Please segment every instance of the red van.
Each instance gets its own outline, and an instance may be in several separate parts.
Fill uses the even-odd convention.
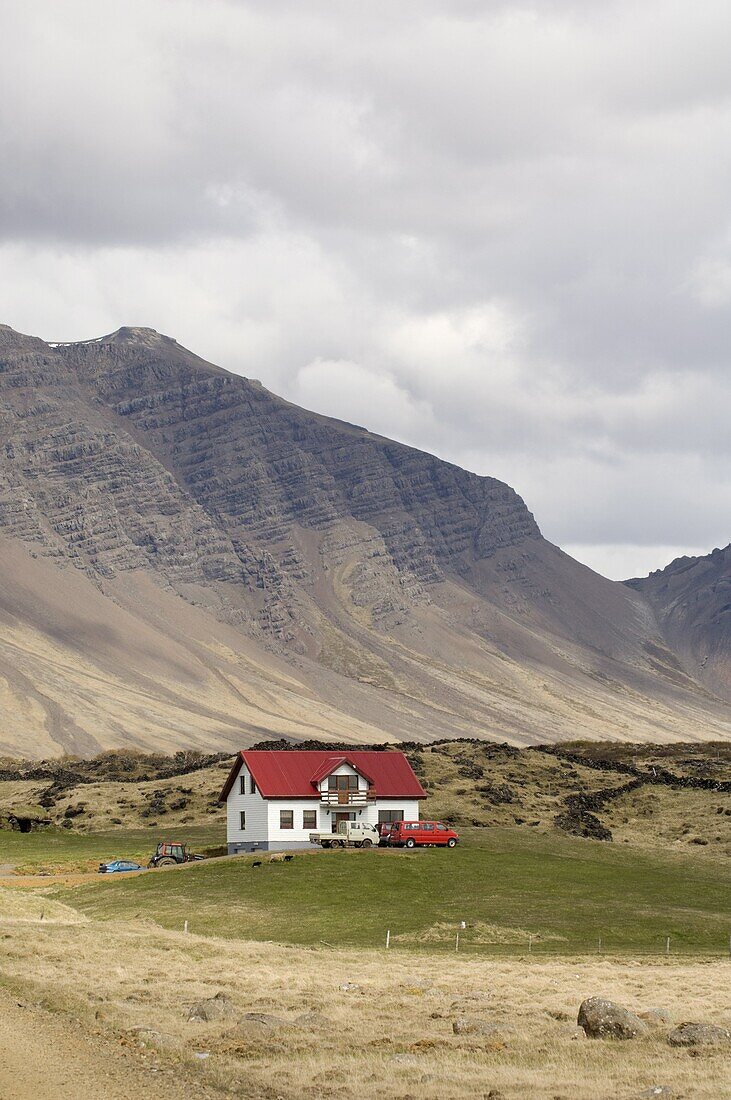
[[[388,838],[388,845],[393,846],[412,848],[419,846],[446,846],[454,849],[459,839],[458,833],[442,822],[436,821],[424,821],[414,822],[402,821],[392,823]]]

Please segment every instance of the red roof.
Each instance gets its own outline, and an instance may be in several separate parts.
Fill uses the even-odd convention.
[[[378,798],[403,798],[420,799],[427,796],[403,753],[394,751],[327,751],[243,750],[239,754],[220,796],[219,801],[225,801],[244,762],[254,779],[257,787],[264,798],[312,798],[317,796],[319,782],[342,764],[346,762],[367,779]]]

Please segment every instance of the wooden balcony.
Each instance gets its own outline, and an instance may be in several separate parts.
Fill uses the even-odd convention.
[[[354,789],[344,790],[326,790],[321,792],[321,804],[328,806],[364,806],[376,800],[376,791],[372,788],[358,790]]]

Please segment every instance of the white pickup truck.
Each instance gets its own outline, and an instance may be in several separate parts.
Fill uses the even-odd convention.
[[[367,848],[378,846],[380,837],[375,825],[366,823],[346,821],[340,821],[336,832],[319,833],[315,832],[309,834],[310,843],[320,845],[324,848],[350,847]]]

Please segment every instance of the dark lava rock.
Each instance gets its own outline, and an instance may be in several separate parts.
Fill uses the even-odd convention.
[[[690,1022],[684,1022],[679,1025],[668,1034],[668,1043],[673,1046],[680,1047],[715,1046],[728,1044],[731,1040],[731,1030],[715,1025]]]

